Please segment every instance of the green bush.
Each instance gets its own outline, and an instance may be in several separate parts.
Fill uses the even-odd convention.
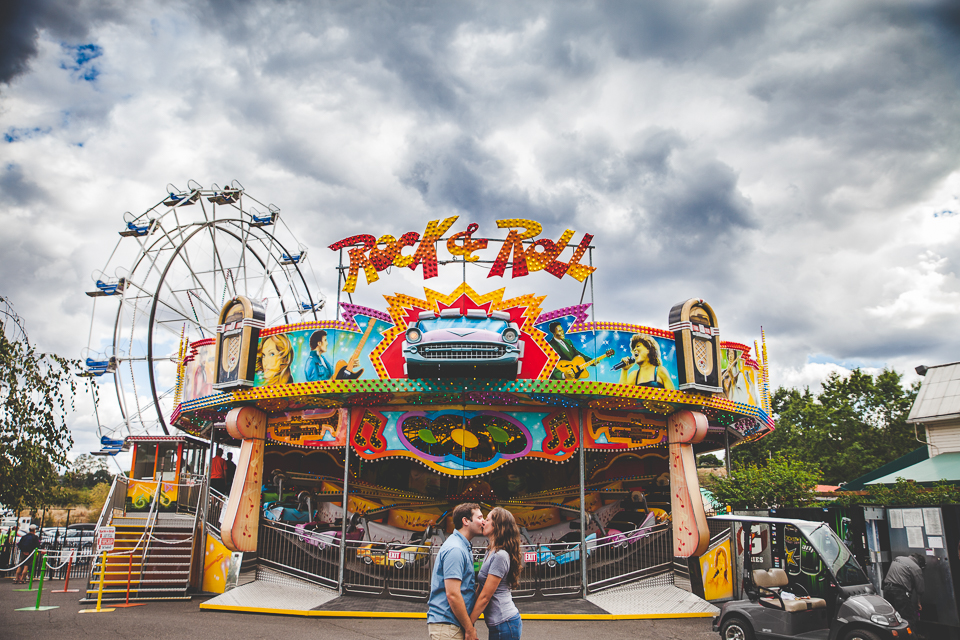
[[[960,488],[944,480],[936,483],[931,487],[924,487],[902,477],[897,477],[895,485],[868,485],[866,495],[854,492],[838,492],[838,497],[832,504],[839,506],[877,505],[882,506],[933,506],[960,503]]]
[[[736,464],[728,477],[719,476],[705,479],[704,485],[715,497],[717,502],[728,505],[736,509],[763,509],[783,507],[803,507],[814,501],[816,492],[816,486],[820,483],[822,475],[818,466],[781,454],[776,454],[760,465],[752,463]]]

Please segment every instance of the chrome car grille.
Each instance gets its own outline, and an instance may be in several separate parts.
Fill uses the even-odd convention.
[[[474,360],[493,359],[501,357],[507,352],[507,346],[487,343],[456,342],[458,343],[446,343],[428,344],[418,347],[418,351],[424,359],[451,360]]]

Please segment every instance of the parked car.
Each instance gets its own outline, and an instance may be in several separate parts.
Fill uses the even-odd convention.
[[[45,527],[39,532],[40,538],[41,548],[46,549],[57,547],[59,547],[65,538],[67,529],[64,527]]]
[[[364,545],[357,550],[357,556],[364,564],[391,565],[398,569],[402,569],[408,564],[419,564],[427,562],[429,558],[431,543],[423,545],[401,545],[393,544],[385,546],[381,543],[375,543]]]
[[[509,314],[499,311],[486,312],[479,309],[472,309],[462,313],[460,309],[442,309],[439,315],[429,311],[420,313],[417,321],[408,325],[402,347],[405,371],[409,378],[437,378],[456,377],[516,379],[521,365],[523,346],[518,325],[510,320]]]

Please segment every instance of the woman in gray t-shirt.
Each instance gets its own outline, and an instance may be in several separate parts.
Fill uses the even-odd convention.
[[[471,614],[471,620],[475,625],[482,612],[489,631],[489,640],[519,640],[522,629],[520,614],[512,599],[511,589],[519,587],[519,576],[523,566],[520,548],[520,533],[513,515],[504,509],[496,506],[488,515],[484,523],[483,533],[489,541],[488,551],[477,577],[478,585],[478,598]]]

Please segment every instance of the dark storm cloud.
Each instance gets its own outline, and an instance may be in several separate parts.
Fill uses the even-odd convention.
[[[776,10],[778,4],[756,0],[722,3],[712,3],[701,0],[661,3],[638,3],[627,0],[598,3],[597,8],[604,18],[602,26],[607,34],[616,53],[623,57],[637,59],[660,58],[672,61],[686,61],[728,47],[749,36],[757,34],[763,30],[771,13]]]
[[[85,3],[80,0],[8,0],[0,4],[0,82],[7,83],[27,70],[30,60],[37,54],[37,37],[41,29],[50,30],[56,37],[73,41],[86,38],[91,22],[115,14],[109,3]]]
[[[459,135],[456,139],[435,144],[414,145],[407,167],[400,171],[400,182],[418,191],[425,203],[439,210],[448,210],[470,217],[471,221],[491,223],[496,219],[521,218],[547,221],[564,212],[537,202],[524,190],[511,186],[512,170],[498,157],[482,148],[475,139]]]
[[[9,164],[0,171],[0,197],[6,202],[17,206],[21,206],[41,200],[45,194],[41,187],[24,176],[22,167],[16,164]]]
[[[560,140],[543,156],[547,175],[554,181],[579,183],[598,194],[617,196],[631,208],[626,233],[604,238],[607,267],[626,271],[640,267],[647,276],[658,277],[695,270],[716,278],[730,276],[717,256],[739,246],[743,240],[739,235],[758,226],[750,203],[739,191],[737,174],[728,166],[691,145],[676,131],[653,128],[638,135],[621,149],[609,138],[568,136]],[[642,242],[643,252],[635,250],[638,241]]]

